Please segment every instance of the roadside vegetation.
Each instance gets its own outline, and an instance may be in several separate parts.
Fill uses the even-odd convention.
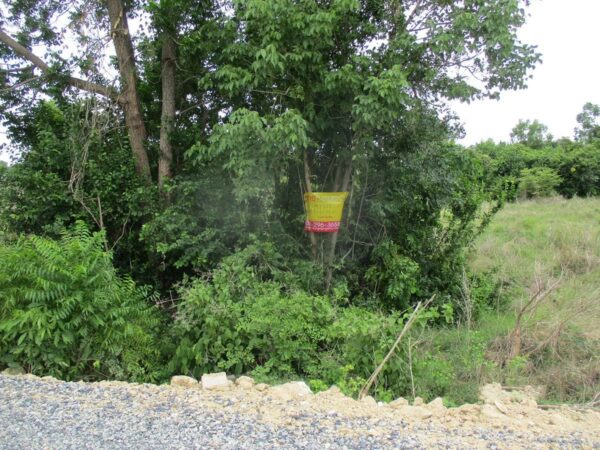
[[[596,198],[576,198],[568,200],[559,196],[507,205],[494,219],[487,230],[478,240],[470,265],[475,273],[487,275],[497,288],[498,307],[489,313],[488,322],[495,321],[505,324],[504,334],[499,334],[488,346],[489,355],[495,360],[503,362],[502,381],[511,385],[529,384],[545,386],[547,401],[573,401],[582,403],[591,399],[600,392],[600,336],[597,323],[600,317],[600,201]],[[515,319],[535,295],[542,296],[539,301],[535,300],[523,316],[519,338],[515,336]]]
[[[471,276],[465,276],[460,304],[467,313],[453,327],[429,328],[413,340],[418,343],[413,353],[429,355],[431,371],[416,379],[416,393],[426,398],[440,394],[451,404],[477,400],[478,388],[484,382],[499,382],[508,387],[530,385],[543,388],[541,401],[586,403],[600,392],[600,336],[597,325],[600,314],[600,201],[596,198],[582,199],[578,198],[548,197],[509,204],[497,213],[484,233],[476,240],[468,264]],[[517,329],[517,317],[525,309],[524,314]]]
[[[598,267],[597,196],[600,192],[600,108],[585,104],[574,139],[554,139],[538,121],[517,123],[510,144],[487,142],[467,149],[455,143],[461,127],[443,105],[446,100],[496,97],[503,90],[521,88],[540,58],[534,47],[517,40],[517,30],[526,18],[525,2],[445,2],[273,1],[199,2],[184,0],[129,4],[110,0],[102,3],[74,1],[68,5],[69,32],[53,26],[66,12],[58,2],[14,2],[0,26],[0,39],[6,88],[0,91],[0,113],[11,142],[12,165],[0,165],[0,368],[16,366],[39,375],[51,374],[66,379],[110,379],[163,382],[176,373],[195,376],[218,370],[268,381],[303,378],[317,391],[335,383],[346,393],[357,396],[392,347],[418,305],[426,304],[372,385],[371,394],[385,401],[399,396],[444,397],[450,405],[474,400],[479,383],[496,380],[511,384],[538,382],[547,386],[549,399],[583,402],[597,391],[596,341],[587,326],[594,321],[595,276]],[[305,233],[305,192],[348,192],[339,233]],[[133,41],[126,17],[145,19]],[[78,50],[64,57],[59,51],[70,38],[79,41]],[[105,67],[108,43],[115,45],[116,57]],[[485,82],[470,85],[465,73],[475,74]],[[580,378],[565,368],[580,366]]]

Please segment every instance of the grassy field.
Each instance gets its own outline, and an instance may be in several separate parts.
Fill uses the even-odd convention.
[[[496,344],[488,341],[488,347],[497,352],[505,352],[505,361],[494,375],[516,383],[542,384],[548,387],[548,400],[582,402],[600,392],[600,269],[600,199],[576,199],[550,198],[507,205],[494,219],[486,231],[478,240],[471,261],[471,268],[475,273],[488,275],[499,286],[500,300],[497,307],[483,315],[477,327],[488,335],[498,333]],[[528,303],[536,305],[523,313],[518,352],[511,354],[516,318]],[[541,299],[536,303],[536,292]]]
[[[597,314],[600,303],[600,199],[576,199],[550,198],[507,205],[494,219],[484,234],[478,240],[471,264],[475,272],[486,272],[501,283],[503,292],[516,310],[528,299],[540,280],[547,283],[560,279],[558,286],[549,296],[540,312],[556,315],[562,315],[586,303],[595,314],[580,314],[569,324],[578,326],[589,337],[600,338],[600,318]]]

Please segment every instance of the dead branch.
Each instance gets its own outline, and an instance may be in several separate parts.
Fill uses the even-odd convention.
[[[597,290],[588,297],[580,299],[572,303],[567,311],[562,311],[561,318],[557,323],[552,324],[553,328],[549,335],[534,348],[526,353],[525,356],[530,356],[537,353],[547,347],[551,345],[555,353],[560,336],[566,327],[568,323],[585,314],[591,314],[600,303],[600,298],[597,297]]]
[[[531,295],[527,301],[520,309],[517,314],[514,328],[510,336],[510,350],[508,359],[513,359],[521,354],[521,343],[522,323],[526,313],[530,318],[545,298],[557,288],[562,279],[563,273],[561,273],[560,277],[547,288],[545,282],[540,277],[536,277],[535,284],[536,288],[535,292]]]

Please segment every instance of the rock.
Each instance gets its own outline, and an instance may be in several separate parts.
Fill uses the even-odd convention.
[[[549,424],[554,425],[555,425],[559,428],[564,430],[569,428],[572,427],[572,422],[567,418],[559,414],[552,414],[548,420]]]
[[[465,417],[466,416],[474,416],[479,414],[481,409],[480,405],[469,404],[465,404],[455,408],[450,409],[449,412],[453,415]]]
[[[328,394],[335,395],[343,395],[343,394],[339,388],[336,386],[334,385],[325,391],[324,392]]]
[[[269,389],[269,385],[264,383],[259,383],[254,386],[255,389],[260,392],[264,392]]]
[[[401,397],[399,397],[399,398],[389,403],[389,406],[395,409],[396,408],[404,407],[409,405],[409,401]]]
[[[341,391],[339,387],[335,386],[331,386],[330,388],[325,391],[322,391],[317,393],[317,397],[324,397],[332,399],[336,398],[337,399],[345,399],[349,400],[350,398],[345,396],[343,392]]]
[[[208,390],[227,390],[233,383],[227,379],[225,372],[218,372],[220,373],[203,374],[201,380],[202,388]]]
[[[318,397],[339,398],[346,398],[345,396],[337,386],[331,386],[330,388],[324,391],[319,392],[316,394]]]
[[[22,375],[20,375],[20,376],[26,379],[34,380],[38,380],[41,378],[36,375],[30,373],[26,373]],[[83,383],[81,381],[77,383]]]
[[[42,379],[40,380],[44,380],[46,382],[57,383],[61,381],[55,378],[56,377],[49,376],[45,376],[40,378]]]
[[[536,400],[528,396],[525,396],[521,401],[520,403],[524,406],[528,407],[529,408],[537,408],[538,406]]]
[[[504,405],[499,401],[495,401],[494,404],[498,410],[502,413],[506,415],[508,414],[508,411]]]
[[[415,397],[413,402],[413,406],[423,406],[424,404],[424,402],[422,398],[420,397]]]
[[[498,411],[498,410],[495,406],[488,404],[484,404],[481,409],[481,414],[490,419],[502,419],[506,417],[505,415]]]
[[[226,376],[229,381],[234,382],[235,382],[237,377],[235,375],[231,374]]]
[[[537,401],[544,398],[546,394],[547,389],[546,386],[542,385],[534,386],[526,385],[523,390],[527,397],[528,397],[536,401],[537,405]]]
[[[240,388],[248,390],[253,388],[255,384],[255,380],[250,377],[246,376],[240,376],[240,377],[236,379],[235,384]]]
[[[172,377],[170,383],[171,387],[172,386],[187,388],[195,388],[199,385],[197,380],[188,376],[178,375]]]
[[[276,399],[286,401],[294,399],[298,399],[312,394],[310,387],[303,382],[298,381],[296,382],[291,382],[280,385],[274,386],[269,389],[269,396]]]
[[[420,420],[427,419],[433,416],[433,413],[427,408],[423,406],[413,406],[408,405],[397,409],[400,410],[399,414],[404,417],[411,419]]]
[[[447,409],[446,408],[441,397],[438,397],[433,400],[427,404],[428,407],[433,410],[440,411]]]
[[[510,391],[503,390],[501,385],[497,383],[490,383],[492,384],[487,384],[480,388],[479,397],[485,404],[495,405],[496,402],[500,402],[505,404],[514,403],[520,403],[525,406],[532,408],[537,408],[537,403],[535,399],[541,395],[540,392],[543,392],[542,388],[535,389],[530,386],[527,386],[521,389],[514,389]]]
[[[369,406],[377,406],[377,403],[375,399],[371,396],[365,396],[360,400],[361,402],[362,403]]]
[[[2,373],[4,375],[14,376],[19,375],[24,375],[26,374],[25,370],[20,367],[10,367],[3,370]]]
[[[479,392],[479,396],[480,400],[487,404],[492,404],[496,401],[504,399],[506,392],[503,391],[501,385],[498,383],[491,383],[485,385],[480,388]]]

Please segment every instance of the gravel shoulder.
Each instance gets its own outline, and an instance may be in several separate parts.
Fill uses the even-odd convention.
[[[40,378],[30,375],[14,376],[0,375],[0,449],[123,449],[164,449],[179,448],[226,449],[305,449],[470,448],[600,448],[600,413],[594,410],[574,411],[566,407],[548,411],[539,409],[532,398],[523,394],[508,393],[491,384],[483,395],[483,404],[448,409],[439,403],[408,405],[403,401],[381,406],[369,398],[360,402],[346,397],[334,389],[314,395],[287,390],[285,386],[272,388],[233,385],[222,391],[205,390],[200,387],[155,386],[113,382],[88,383],[59,381],[49,377]]]

